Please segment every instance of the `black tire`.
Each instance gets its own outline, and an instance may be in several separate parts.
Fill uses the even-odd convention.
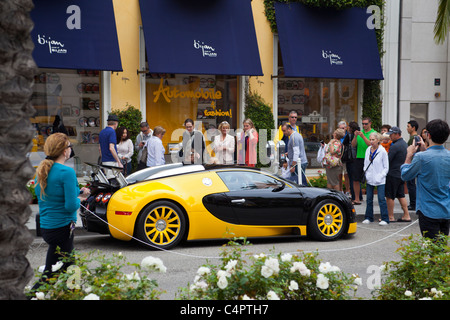
[[[347,219],[346,214],[341,205],[336,200],[326,199],[318,203],[314,208],[309,218],[307,232],[313,239],[321,241],[331,241],[339,238],[347,231]]]
[[[147,244],[151,248],[169,249],[175,247],[183,239],[186,229],[186,219],[181,209],[173,203],[169,201],[157,201],[145,209],[140,215],[138,219],[135,231],[136,237]]]

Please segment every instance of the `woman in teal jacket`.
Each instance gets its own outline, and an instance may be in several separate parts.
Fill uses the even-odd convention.
[[[58,246],[61,253],[71,253],[73,250],[73,232],[77,218],[77,211],[80,205],[80,199],[86,199],[89,195],[89,189],[83,187],[81,194],[74,169],[63,164],[73,155],[72,146],[67,136],[62,133],[55,133],[47,138],[44,147],[44,151],[47,156],[40,164],[37,170],[36,185],[35,189],[38,200],[39,207],[41,235],[49,246],[47,254],[45,267],[42,278],[35,286],[37,288],[47,278],[52,275],[52,266],[56,265],[61,256],[57,251]],[[62,266],[61,270],[65,270],[71,263],[67,263]]]

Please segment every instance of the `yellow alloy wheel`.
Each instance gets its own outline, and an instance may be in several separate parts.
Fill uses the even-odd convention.
[[[340,205],[336,202],[332,200],[324,200],[317,205],[310,218],[309,228],[309,232],[315,239],[320,240],[334,240],[340,237],[344,233],[346,222],[344,213]]]
[[[336,235],[342,228],[343,224],[343,216],[342,212],[338,206],[332,203],[326,204],[319,210],[319,214],[317,216],[317,224],[319,229],[324,235],[328,237]]]
[[[185,221],[184,216],[180,209],[171,202],[163,201],[154,204],[147,208],[140,217],[137,232],[138,238],[150,244],[150,246],[167,249],[174,246],[180,242],[184,234],[185,226]]]

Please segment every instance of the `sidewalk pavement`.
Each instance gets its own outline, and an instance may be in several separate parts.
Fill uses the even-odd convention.
[[[36,216],[39,211],[38,204],[32,204],[30,205],[32,212],[28,221],[27,224],[28,229],[34,233],[36,229],[36,224],[35,220]],[[357,217],[357,222],[360,223],[364,220],[364,216],[366,208],[365,194],[364,196],[364,200],[361,205],[354,205],[356,211]],[[403,210],[402,210],[398,200],[395,200],[394,213],[395,219],[401,218],[403,214]],[[380,217],[380,207],[379,207],[377,198],[375,195],[374,200],[374,221],[377,222]],[[412,221],[416,220],[417,218],[415,211],[409,211]],[[82,228],[81,218],[78,216],[76,227],[78,228]],[[410,200],[406,196],[407,201]]]

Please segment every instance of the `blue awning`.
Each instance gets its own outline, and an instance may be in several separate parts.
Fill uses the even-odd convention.
[[[286,4],[275,2],[276,17],[285,76],[290,77],[336,78],[347,79],[383,79],[380,57],[376,39],[375,30],[367,28],[367,21],[369,17],[364,8],[353,8],[342,10],[315,8],[306,6],[300,3],[292,3]]]
[[[112,0],[33,0],[35,7],[31,12],[31,17],[34,24],[34,28],[31,34],[35,47],[33,53],[33,58],[38,66],[44,68],[79,69],[99,70],[122,71],[121,59],[118,43],[114,12]]]
[[[250,0],[140,0],[140,6],[145,40],[147,51],[148,66],[151,73],[199,74],[236,75],[262,75],[262,72]]]

